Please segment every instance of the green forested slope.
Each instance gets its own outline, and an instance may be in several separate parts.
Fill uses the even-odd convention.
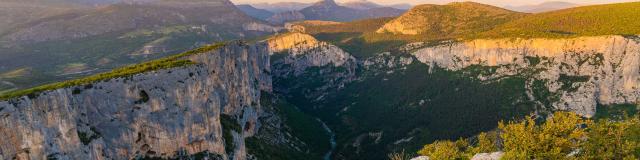
[[[640,34],[640,2],[634,2],[630,3],[624,3],[599,5],[580,7],[531,15],[497,27],[491,30],[481,34],[478,38],[492,38],[515,37],[531,38],[546,37],[564,37],[610,35],[621,35]]]

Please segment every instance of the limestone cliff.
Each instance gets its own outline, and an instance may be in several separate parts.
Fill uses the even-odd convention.
[[[420,49],[413,53],[421,62],[453,70],[457,70],[474,65],[492,66],[497,67],[495,74],[480,78],[489,80],[508,75],[518,75],[533,70],[533,75],[528,87],[532,90],[535,86],[534,82],[542,82],[546,88],[559,98],[551,105],[556,109],[573,111],[587,117],[594,116],[597,104],[616,104],[637,103],[640,99],[640,42],[636,36],[600,36],[563,39],[506,39],[476,40],[464,42],[456,42]],[[532,93],[528,93],[532,100],[536,98]]]
[[[299,33],[285,33],[287,34],[278,35],[268,39],[266,41],[269,45],[270,50],[273,52],[282,52],[291,50],[311,48],[318,45],[320,42],[312,36],[307,34]]]
[[[0,159],[52,159],[129,159],[140,157],[178,158],[182,156],[197,154],[215,159],[246,159],[244,139],[253,135],[260,124],[257,119],[261,111],[260,100],[261,90],[271,91],[270,65],[267,45],[262,44],[254,46],[241,43],[230,43],[219,49],[186,57],[197,64],[184,67],[153,71],[128,77],[112,79],[84,86],[71,87],[44,92],[36,96],[27,96],[0,102]]]
[[[292,72],[295,75],[301,75],[307,68],[314,67],[322,67],[326,66],[341,67],[345,67],[350,70],[355,69],[357,63],[355,58],[337,46],[325,42],[319,41],[310,35],[302,33],[289,33],[277,36],[276,36],[267,40],[268,43],[272,52],[276,53],[281,52],[286,52],[284,53],[278,53],[284,58],[273,58],[275,68],[280,68],[277,66],[285,65],[289,66],[287,70],[279,69],[275,69],[277,73],[274,73],[275,76],[285,76]]]
[[[271,58],[274,79],[280,80],[280,82],[296,82],[292,79],[304,78],[310,80],[312,79],[324,82],[319,86],[305,96],[314,97],[318,101],[327,94],[329,90],[342,88],[346,84],[356,79],[356,70],[358,63],[355,57],[336,46],[325,42],[319,41],[310,35],[301,33],[290,33],[278,36],[267,40],[272,51],[276,53]],[[299,88],[305,85],[304,83],[295,83],[285,88],[276,88],[277,91],[286,92]]]

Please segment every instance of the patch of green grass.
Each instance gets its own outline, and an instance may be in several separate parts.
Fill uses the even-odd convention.
[[[132,76],[140,73],[157,70],[171,68],[180,67],[195,64],[191,61],[182,59],[184,57],[213,50],[222,46],[224,44],[217,44],[200,48],[164,58],[162,58],[139,64],[132,65],[112,70],[112,71],[79,79],[49,84],[28,89],[10,92],[0,96],[1,101],[17,97],[28,95],[31,97],[36,97],[40,92],[75,86],[84,85],[110,79],[122,77]]]

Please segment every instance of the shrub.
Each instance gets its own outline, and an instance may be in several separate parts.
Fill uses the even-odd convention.
[[[505,152],[503,159],[637,159],[640,155],[640,117],[628,117],[623,120],[600,119],[596,123],[591,120],[582,118],[574,113],[564,112],[556,112],[552,117],[541,123],[537,123],[533,118],[528,118],[522,121],[517,122],[499,123],[500,140],[492,140],[487,134],[479,134],[477,144],[466,144],[461,140],[455,142],[449,141],[438,141],[432,144],[427,145],[418,153],[436,159],[453,159],[468,158],[474,154],[492,152],[499,150]],[[494,145],[499,141],[504,144],[500,147]]]

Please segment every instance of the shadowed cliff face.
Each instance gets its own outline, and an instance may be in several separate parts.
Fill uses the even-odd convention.
[[[209,157],[245,159],[244,138],[251,136],[256,132],[257,118],[261,111],[260,102],[260,90],[271,91],[271,84],[268,49],[266,45],[249,46],[241,43],[231,43],[217,50],[186,57],[197,63],[196,65],[150,72],[129,77],[113,79],[89,85],[61,89],[45,92],[34,97],[22,97],[0,103],[0,158],[37,159],[53,158],[64,159],[130,159],[144,156],[169,158],[206,152]]]
[[[459,70],[474,65],[494,66],[498,68],[496,73],[484,78],[489,79],[503,76],[523,74],[527,70],[534,70],[534,78],[528,86],[531,89],[536,82],[543,84],[553,95],[557,100],[552,104],[555,109],[572,111],[587,117],[592,117],[595,113],[597,104],[635,104],[640,99],[640,43],[636,37],[608,36],[587,37],[568,39],[530,39],[526,40],[516,39],[477,40],[459,43],[453,43],[421,49],[413,53],[421,62],[453,70]],[[530,97],[534,98],[534,93],[530,93]]]

